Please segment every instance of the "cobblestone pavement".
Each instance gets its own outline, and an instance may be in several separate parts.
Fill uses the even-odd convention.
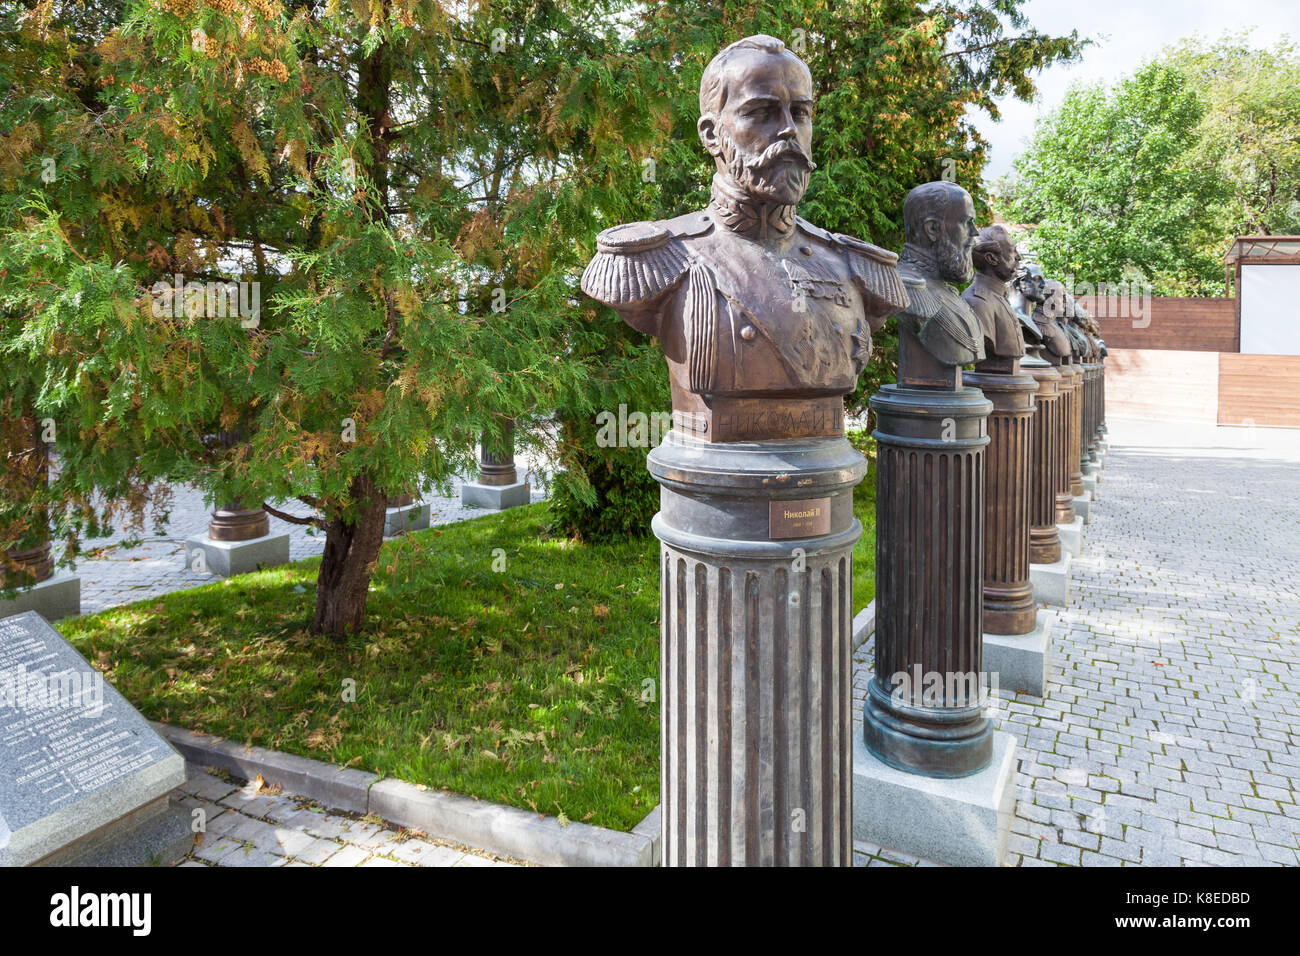
[[[1003,690],[993,715],[998,729],[1012,733],[1020,747],[1016,813],[1008,848],[1007,865],[1297,865],[1300,846],[1300,441],[1294,431],[1220,428],[1113,421],[1092,524],[1085,526],[1083,552],[1072,564],[1070,606],[1059,614],[1053,641],[1055,655],[1045,699]],[[915,865],[924,861],[880,847],[857,844],[855,865]],[[860,715],[874,647],[869,640],[855,656],[854,689]]]
[[[159,536],[147,521],[144,531],[120,530],[110,537],[84,540],[83,549],[90,556],[79,558],[73,573],[81,577],[81,611],[86,614],[214,581],[214,575],[195,572],[183,564],[185,538],[206,533],[212,508],[204,503],[202,493],[191,486],[174,486],[171,519]],[[290,559],[294,561],[322,554],[326,537],[311,528],[270,518],[271,534],[290,534]],[[445,524],[481,515],[483,511],[462,506],[459,497],[460,481],[455,479],[452,496],[426,495],[423,500],[430,504],[431,525]],[[519,462],[520,477],[529,477],[534,502],[545,497],[535,474],[526,471],[527,462],[521,455]],[[287,513],[302,517],[311,513],[307,505],[294,501],[274,505]],[[132,539],[141,542],[132,546]]]
[[[299,797],[257,790],[191,766],[181,802],[190,812],[202,809],[205,831],[201,840],[179,866],[263,867],[321,866],[328,867],[420,866],[425,867],[514,866],[518,862],[497,858],[478,850],[431,839],[417,832],[397,829],[376,819],[330,812]]]

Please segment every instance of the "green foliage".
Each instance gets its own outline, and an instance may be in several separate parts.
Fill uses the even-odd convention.
[[[1084,86],[1072,89],[1059,109],[1042,121],[1025,153],[1016,160],[1016,176],[1005,195],[1008,217],[1034,226],[1029,243],[1049,275],[1089,282],[1115,282],[1131,278],[1150,281],[1157,295],[1223,295],[1222,256],[1235,235],[1300,231],[1300,58],[1288,43],[1269,50],[1253,50],[1230,38],[1208,46],[1195,40],[1171,49],[1112,87]]]
[[[1214,169],[1227,186],[1228,198],[1218,209],[1219,237],[1300,233],[1300,50],[1285,40],[1268,49],[1251,49],[1243,39],[1228,36],[1213,44],[1190,40],[1171,50],[1168,57],[1207,106],[1197,131],[1196,160]]]
[[[648,535],[651,521],[659,506],[659,486],[647,471],[645,459],[649,449],[644,447],[602,448],[595,443],[596,426],[592,419],[566,423],[566,469],[556,475],[549,504],[556,529],[587,541],[604,542]],[[576,476],[583,476],[587,489],[578,484]]]

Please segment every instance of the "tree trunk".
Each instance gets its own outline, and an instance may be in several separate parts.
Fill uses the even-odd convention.
[[[315,615],[311,629],[314,634],[324,634],[338,640],[360,629],[364,620],[369,586],[383,540],[387,499],[378,490],[368,474],[363,473],[354,480],[351,490],[359,508],[354,523],[330,522],[326,530],[326,543],[318,576]]]

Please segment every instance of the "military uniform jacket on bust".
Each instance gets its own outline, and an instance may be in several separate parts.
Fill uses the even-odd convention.
[[[597,253],[581,277],[584,293],[615,308],[633,328],[659,338],[670,369],[676,425],[691,424],[693,415],[709,416],[718,400],[838,397],[851,391],[870,356],[871,333],[907,301],[897,271],[895,254],[851,237],[829,233],[795,216],[793,207],[732,202],[715,179],[714,201],[704,210],[666,221],[632,223],[604,231],[597,238]]]
[[[969,303],[980,322],[984,339],[986,358],[1019,358],[1025,354],[1025,346],[1021,331],[1021,320],[1009,301],[1006,292],[1006,283],[978,271],[972,283],[963,294],[963,298]]]
[[[1040,304],[1039,308],[1034,313],[1033,319],[1042,334],[1044,347],[1043,354],[1046,359],[1054,365],[1060,365],[1064,361],[1072,359],[1072,344],[1068,335],[1057,321],[1047,315]]]
[[[909,304],[899,315],[900,329],[911,333],[930,356],[943,366],[956,367],[983,359],[985,355],[982,331],[978,319],[952,286],[935,275],[928,254],[908,244],[898,269],[907,289]]]

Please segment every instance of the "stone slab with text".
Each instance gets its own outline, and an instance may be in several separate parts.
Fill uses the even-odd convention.
[[[170,802],[171,791],[185,780],[185,762],[127,701],[38,613],[30,612],[0,620],[0,865],[133,865],[173,860],[192,840],[186,820]]]

